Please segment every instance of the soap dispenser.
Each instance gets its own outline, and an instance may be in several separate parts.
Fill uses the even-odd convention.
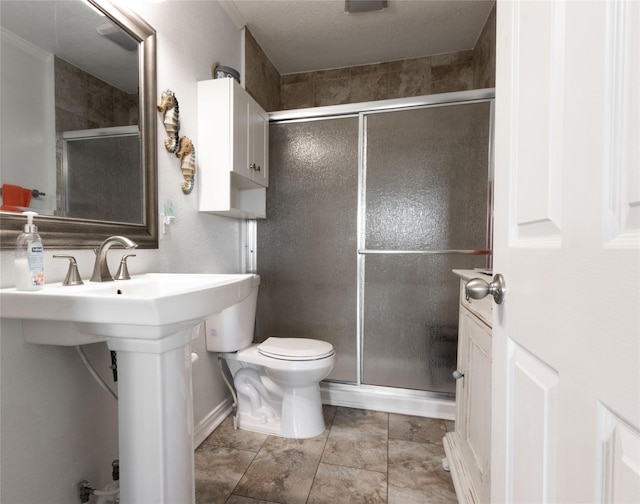
[[[16,289],[30,291],[42,289],[44,286],[44,250],[41,239],[37,232],[37,228],[33,223],[33,216],[38,214],[34,212],[28,211],[23,213],[27,218],[27,223],[24,227],[24,232],[19,235],[16,242],[15,261],[15,277]]]

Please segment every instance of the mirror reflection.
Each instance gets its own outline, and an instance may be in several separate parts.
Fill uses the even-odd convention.
[[[136,14],[107,0],[50,0],[44,1],[0,0],[0,18],[2,42],[0,46],[1,142],[0,184],[4,190],[0,200],[0,248],[12,248],[24,222],[18,211],[28,208],[41,214],[35,219],[49,248],[93,248],[110,235],[125,235],[135,240],[142,248],[158,248],[156,117],[156,31]]]
[[[60,1],[32,2],[3,0],[1,4],[2,44],[2,171],[0,178],[3,186],[2,211],[20,211],[29,208],[46,215],[135,223],[143,223],[141,153],[139,124],[138,61],[138,42],[93,5],[83,1]]]

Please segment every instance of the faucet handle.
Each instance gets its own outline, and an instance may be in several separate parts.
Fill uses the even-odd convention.
[[[128,271],[127,262],[128,257],[135,257],[135,254],[127,254],[122,257],[118,270],[114,279],[117,280],[127,280],[131,278]]]
[[[77,263],[75,257],[68,255],[53,255],[54,258],[65,258],[69,259],[69,267],[65,278],[62,285],[66,286],[83,285],[84,283],[81,278],[77,267]]]

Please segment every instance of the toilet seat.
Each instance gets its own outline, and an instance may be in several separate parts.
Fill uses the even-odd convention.
[[[258,345],[258,352],[263,356],[282,360],[297,361],[306,361],[323,359],[329,357],[335,353],[332,345],[327,342],[313,339],[303,338],[284,338],[270,337],[262,343]]]

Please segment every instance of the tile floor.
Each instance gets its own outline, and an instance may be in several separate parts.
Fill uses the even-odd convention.
[[[450,474],[442,470],[442,460],[445,456],[442,441],[444,434],[453,429],[454,422],[341,407],[323,406],[327,428],[322,435],[306,440],[293,440],[233,429],[231,416],[227,418],[202,444],[195,452],[196,504],[321,504],[325,503],[338,504],[382,503],[395,504],[430,504],[457,503]]]

